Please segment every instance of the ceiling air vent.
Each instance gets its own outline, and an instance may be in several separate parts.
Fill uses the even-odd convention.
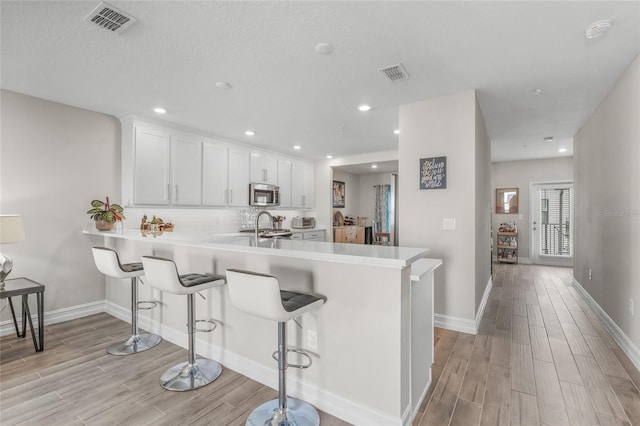
[[[106,29],[115,33],[120,33],[124,31],[129,27],[136,22],[136,19],[132,16],[120,10],[115,7],[104,2],[101,2],[89,15],[85,16],[85,20],[105,29]]]
[[[392,65],[378,70],[388,77],[392,82],[404,80],[409,79],[410,76],[402,64]]]

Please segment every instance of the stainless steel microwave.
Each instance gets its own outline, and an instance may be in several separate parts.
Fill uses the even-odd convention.
[[[280,198],[279,187],[275,185],[256,183],[250,183],[250,195],[249,204],[252,206],[269,207],[280,206]]]

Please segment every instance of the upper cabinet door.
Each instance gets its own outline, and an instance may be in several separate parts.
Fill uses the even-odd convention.
[[[221,144],[205,143],[203,146],[203,205],[208,206],[225,206],[228,201],[228,177],[229,173],[228,160],[228,150],[227,146]]]
[[[250,161],[251,173],[250,178],[252,182],[272,184],[277,184],[278,176],[278,160],[275,156],[259,151],[253,151],[251,154],[251,163]]]
[[[170,195],[172,205],[183,205],[196,206],[201,205],[202,189],[202,142],[194,136],[181,134],[175,134],[172,145],[172,160],[173,180]]]
[[[282,158],[277,160],[277,164],[278,176],[277,185],[279,186],[280,196],[280,208],[291,208],[291,179],[292,161],[287,159]]]
[[[249,205],[250,160],[250,151],[233,147],[229,149],[229,181],[227,198],[229,206],[240,207],[245,207]]]
[[[134,203],[138,205],[169,205],[170,177],[170,162],[171,142],[169,132],[156,129],[149,129],[142,127],[135,127],[134,150]]]
[[[293,208],[314,208],[314,190],[315,186],[314,165],[303,161],[293,161],[291,179],[292,193],[291,202]]]

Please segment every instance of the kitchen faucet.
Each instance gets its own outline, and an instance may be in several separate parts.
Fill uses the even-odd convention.
[[[262,215],[265,214],[268,216],[272,225],[272,230],[273,228],[273,218],[271,214],[268,211],[264,210],[266,211],[261,211],[257,214],[256,219],[255,231],[255,235],[256,245],[259,239],[259,221]]]

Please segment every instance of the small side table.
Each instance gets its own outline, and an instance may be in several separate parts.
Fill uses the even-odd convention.
[[[17,336],[22,337],[26,337],[26,325],[28,321],[36,352],[41,352],[44,348],[44,319],[43,315],[44,305],[44,296],[45,286],[27,278],[18,278],[5,280],[5,288],[0,291],[0,299],[4,298],[8,298],[15,327]],[[37,340],[28,303],[28,294],[36,294],[37,302],[38,337]],[[22,296],[22,330],[20,331],[18,325],[12,300],[12,296]]]

